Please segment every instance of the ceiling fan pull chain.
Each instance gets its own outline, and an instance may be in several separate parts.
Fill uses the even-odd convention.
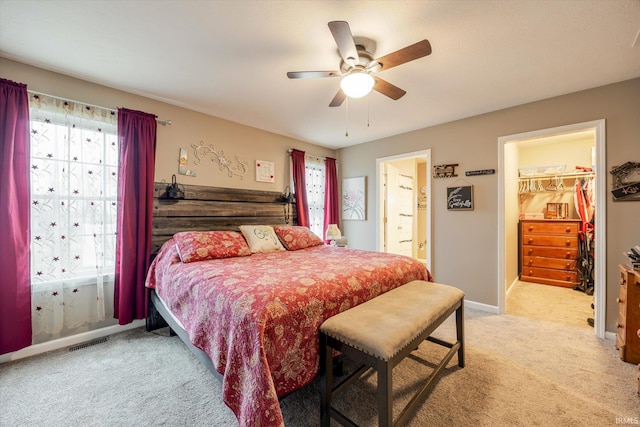
[[[348,110],[349,102],[347,97],[345,104],[345,113],[346,111],[345,118],[345,137],[347,137],[349,136],[348,131],[348,121],[349,117],[348,114]]]
[[[370,125],[370,97],[367,97],[367,126],[369,129]]]

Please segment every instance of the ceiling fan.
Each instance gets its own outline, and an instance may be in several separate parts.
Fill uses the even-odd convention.
[[[329,105],[331,107],[336,107],[341,105],[347,97],[358,98],[367,95],[372,89],[394,100],[398,100],[407,93],[404,90],[372,74],[383,71],[428,55],[432,52],[430,43],[426,39],[381,57],[374,59],[375,47],[375,42],[369,39],[361,37],[353,37],[349,25],[346,21],[332,21],[327,24],[337,44],[341,58],[339,70],[331,71],[304,71],[288,72],[287,76],[291,79],[332,77],[343,76],[340,88]]]

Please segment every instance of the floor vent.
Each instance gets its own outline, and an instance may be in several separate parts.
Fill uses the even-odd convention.
[[[69,352],[70,352],[82,349],[88,347],[93,346],[104,343],[108,341],[108,337],[105,337],[94,340],[78,345],[69,348]]]

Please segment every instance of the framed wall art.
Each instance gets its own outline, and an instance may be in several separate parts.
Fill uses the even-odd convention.
[[[342,220],[366,220],[366,177],[347,178],[343,179],[342,184]]]
[[[473,210],[473,185],[467,186],[447,187],[447,210]]]

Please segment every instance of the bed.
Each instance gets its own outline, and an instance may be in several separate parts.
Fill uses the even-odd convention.
[[[433,280],[425,266],[415,259],[402,256],[315,244],[284,245],[286,249],[247,254],[246,249],[238,248],[236,226],[229,226],[227,230],[217,230],[216,238],[232,239],[231,251],[213,259],[200,259],[192,241],[209,232],[180,232],[163,242],[148,272],[146,286],[151,289],[152,305],[210,369],[222,378],[223,400],[235,414],[241,426],[282,426],[283,421],[279,403],[280,398],[310,383],[318,373],[318,328],[325,319],[413,280]],[[279,240],[284,241],[287,233],[300,234],[299,227],[277,226]],[[184,247],[185,236],[192,239],[191,246]],[[191,260],[185,253],[196,254]]]

